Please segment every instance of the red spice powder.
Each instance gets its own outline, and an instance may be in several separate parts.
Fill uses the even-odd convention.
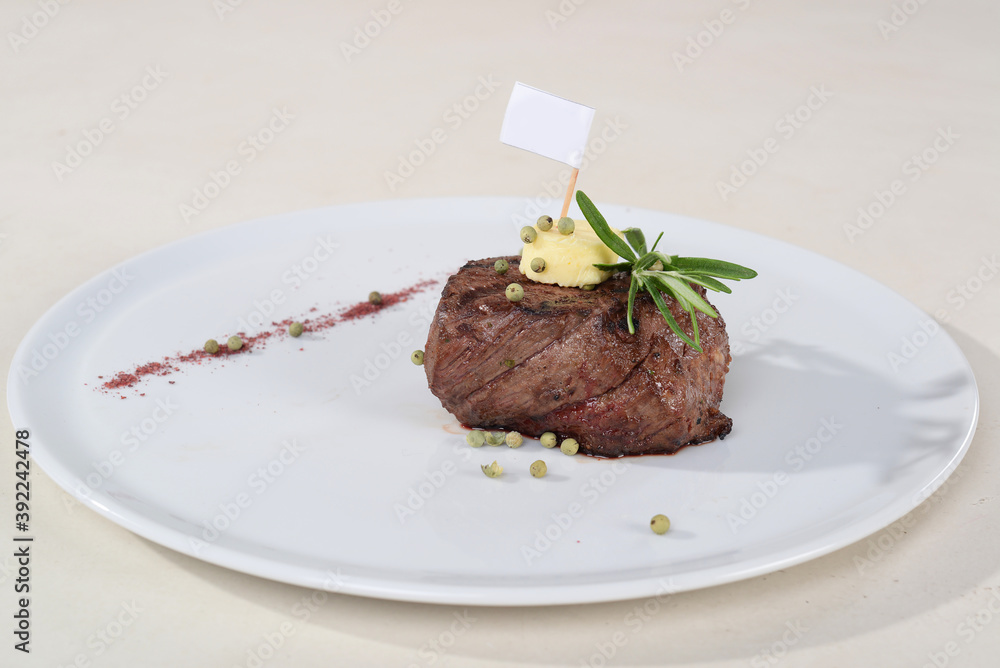
[[[138,382],[138,377],[133,374],[125,372],[118,372],[111,380],[104,383],[103,386],[108,389],[115,389],[123,387],[130,387]]]
[[[239,350],[233,351],[224,343],[229,337],[220,337],[221,345],[217,354],[209,354],[202,348],[165,357],[160,361],[149,362],[137,366],[133,369],[120,371],[99,386],[105,391],[133,387],[147,376],[166,376],[180,370],[183,364],[196,364],[248,353],[261,348],[274,336],[287,337],[289,325],[296,320],[288,319],[279,322],[271,322],[271,329],[263,331],[253,336],[245,336],[244,332],[237,332],[244,343]],[[339,324],[372,316],[390,307],[407,301],[414,295],[436,285],[439,281],[425,280],[397,292],[382,295],[382,304],[372,304],[366,300],[343,308],[335,312],[301,320],[304,332],[322,332]],[[312,307],[309,312],[316,312],[318,308]]]

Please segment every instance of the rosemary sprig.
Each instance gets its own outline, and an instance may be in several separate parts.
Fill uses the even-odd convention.
[[[698,292],[691,287],[692,283],[714,291],[731,293],[731,288],[716,279],[739,280],[757,277],[757,271],[736,264],[714,259],[682,257],[655,251],[663,233],[658,236],[651,249],[647,249],[645,235],[637,228],[623,229],[624,240],[613,232],[603,216],[584,192],[577,190],[576,197],[579,207],[594,231],[604,244],[625,261],[613,264],[594,264],[597,268],[608,271],[631,273],[631,281],[628,298],[627,316],[629,332],[634,334],[633,313],[636,295],[640,289],[647,291],[672,331],[687,344],[698,352],[702,352],[695,311],[700,311],[715,319],[719,315]],[[680,327],[664,300],[663,293],[669,294],[690,315],[693,337],[689,337]]]

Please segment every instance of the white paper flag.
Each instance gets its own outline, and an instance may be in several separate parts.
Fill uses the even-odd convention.
[[[570,101],[516,81],[508,104],[500,135],[501,142],[516,147],[568,164],[576,169],[580,167],[595,112],[593,108]]]

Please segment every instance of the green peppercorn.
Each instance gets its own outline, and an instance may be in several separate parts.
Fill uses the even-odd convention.
[[[568,217],[561,217],[558,222],[558,230],[561,234],[566,235],[572,234],[575,229],[575,224],[574,220]]]
[[[219,352],[219,346],[218,342],[214,339],[208,339],[204,345],[204,349],[206,353],[214,355]]]
[[[242,339],[238,336],[234,335],[229,338],[227,342],[227,347],[232,351],[237,351],[241,349],[243,345]]]
[[[303,333],[304,329],[302,322],[292,322],[289,327],[289,334],[293,337],[299,337]]]
[[[658,514],[651,518],[650,526],[653,532],[659,535],[665,534],[670,529],[670,521],[668,517],[662,514]]]
[[[513,431],[506,434],[505,441],[508,447],[515,449],[520,447],[523,443],[523,437],[519,432]]]
[[[473,430],[466,434],[466,442],[472,447],[477,448],[482,447],[485,443],[485,434],[481,431]]]
[[[381,294],[377,291],[371,291],[368,297],[368,300],[371,304],[376,305],[382,305],[382,298]]]
[[[424,352],[421,350],[415,350],[411,355],[411,361],[416,365],[422,365],[424,361]]]
[[[529,226],[523,226],[520,232],[520,238],[526,243],[532,243],[536,240],[537,236],[537,232],[533,227]]]
[[[509,368],[513,368],[515,365],[515,361],[512,359],[507,359],[503,361],[503,364]]]
[[[557,436],[552,432],[545,432],[540,436],[540,441],[543,446],[547,448],[552,448],[556,446],[557,442]]]
[[[536,223],[538,229],[542,231],[546,231],[550,230],[553,224],[553,218],[547,215],[544,215],[539,217]]]
[[[530,465],[530,472],[533,477],[540,478],[545,476],[547,472],[547,467],[544,461],[540,460],[537,460]]]
[[[509,267],[509,263],[504,259],[498,259],[494,264],[494,269],[497,274],[503,275],[508,271]]]
[[[486,476],[490,478],[495,478],[500,476],[503,471],[503,467],[499,465],[496,461],[495,461],[488,465],[481,465],[481,469]]]
[[[540,273],[544,271],[546,266],[546,263],[544,259],[540,257],[536,257],[531,260],[530,265],[531,270],[537,273]]]
[[[578,453],[579,447],[579,443],[574,439],[570,438],[565,440],[561,443],[560,449],[564,454],[572,456]]]
[[[506,289],[506,296],[509,301],[514,302],[518,302],[522,300],[524,296],[524,291],[521,285],[514,283],[508,285]]]
[[[592,291],[596,289],[597,285],[595,284],[586,284],[581,288],[585,291]]]
[[[485,440],[488,445],[495,447],[505,444],[505,434],[500,431],[491,431],[485,433]]]

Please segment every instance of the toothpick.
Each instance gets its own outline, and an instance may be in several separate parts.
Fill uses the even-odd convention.
[[[565,196],[560,218],[567,216],[579,173],[579,168],[575,168],[572,173],[567,191]]]

